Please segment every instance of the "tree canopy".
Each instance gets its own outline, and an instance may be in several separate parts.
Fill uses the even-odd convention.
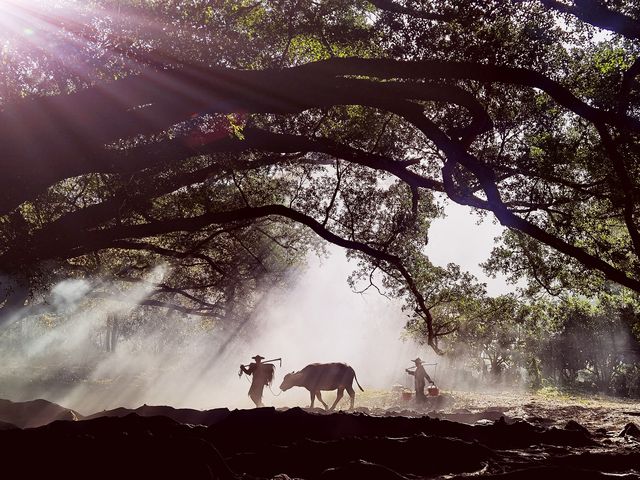
[[[639,173],[640,85],[640,5],[630,0],[521,1],[447,0],[348,1],[336,0],[172,1],[158,2],[101,0],[41,2],[0,2],[2,56],[0,60],[0,140],[3,170],[0,179],[0,303],[4,320],[40,300],[53,280],[75,275],[135,279],[163,258],[173,266],[172,275],[148,301],[192,313],[223,316],[224,305],[286,268],[310,246],[311,233],[347,249],[359,259],[361,277],[371,279],[377,270],[424,322],[428,343],[437,349],[438,335],[447,333],[448,315],[435,319],[432,286],[449,278],[461,290],[473,287],[451,269],[435,269],[424,255],[429,222],[439,214],[437,195],[490,216],[508,228],[486,268],[529,280],[531,291],[595,290],[607,280],[640,293]]]

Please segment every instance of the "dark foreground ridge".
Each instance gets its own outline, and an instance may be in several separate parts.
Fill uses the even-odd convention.
[[[519,421],[509,423],[501,419],[491,424],[471,425],[426,417],[376,416],[359,413],[318,413],[297,408],[281,411],[270,408],[231,411],[224,409],[205,411],[144,406],[135,410],[117,409],[81,419],[57,420],[42,427],[23,429],[15,427],[0,428],[1,474],[4,478],[123,478],[246,479],[297,478],[314,480],[441,478],[446,475],[462,478],[471,472],[480,477],[502,479],[563,478],[606,479],[612,473],[623,474],[615,478],[640,478],[635,474],[640,468],[640,457],[632,437],[621,439],[614,447],[607,436],[595,436],[579,425],[571,423],[566,429],[546,428]],[[0,417],[7,424],[16,423]]]
[[[13,402],[8,400],[0,399],[0,430],[8,429],[12,427],[25,428],[31,428],[45,425],[57,420],[68,420],[73,421],[83,419],[82,415],[73,410],[65,408],[57,404],[41,399],[34,400],[26,402]]]

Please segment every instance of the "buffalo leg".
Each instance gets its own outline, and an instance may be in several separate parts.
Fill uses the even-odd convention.
[[[346,387],[347,392],[350,397],[350,409],[353,409],[354,407],[355,396],[355,392],[351,385],[350,385]]]
[[[315,400],[316,392],[310,390],[310,395],[311,401],[309,409],[310,408],[314,408],[314,404]]]
[[[316,395],[318,399],[323,405],[326,411],[327,409],[328,411],[328,405],[326,404],[322,398],[320,389],[316,393]]]
[[[337,396],[332,406],[331,406],[330,410],[334,410],[339,401],[343,398],[344,392],[344,388],[338,388],[337,392]]]

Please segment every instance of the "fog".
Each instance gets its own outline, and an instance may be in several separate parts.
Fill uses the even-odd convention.
[[[278,366],[271,391],[265,390],[264,404],[280,406],[308,405],[309,399],[307,390],[295,388],[279,395],[278,387],[285,373],[303,368],[307,363],[339,361],[352,365],[364,390],[389,389],[395,382],[410,386],[410,379],[403,371],[417,355],[427,360],[433,357],[426,348],[400,338],[406,318],[399,304],[372,291],[356,295],[345,281],[353,268],[340,248],[330,248],[327,260],[310,255],[307,268],[297,273],[290,290],[272,289],[265,291],[257,309],[245,328],[225,336],[218,329],[206,327],[207,319],[177,315],[148,320],[132,334],[123,335],[113,353],[103,350],[105,321],[110,313],[128,314],[134,303],[147,296],[149,287],[142,283],[127,290],[128,303],[85,300],[90,285],[81,280],[69,280],[55,286],[51,293],[59,315],[32,317],[16,322],[0,335],[1,359],[6,368],[0,383],[0,397],[18,401],[44,398],[86,414],[117,407],[135,407],[145,404],[161,404],[202,409],[219,407],[250,408],[253,404],[247,395],[249,378],[238,376],[239,364],[250,364],[252,356],[259,354],[267,358],[282,358],[282,367]],[[154,281],[160,280],[166,271],[160,266],[150,274]]]
[[[250,408],[253,404],[247,395],[249,379],[238,374],[240,364],[249,364],[255,354],[268,358],[282,358],[282,367],[278,363],[272,391],[265,389],[265,405],[286,406],[307,405],[310,399],[306,390],[297,387],[280,394],[278,387],[284,374],[300,369],[312,362],[346,362],[355,368],[358,380],[365,390],[388,389],[395,384],[411,387],[411,378],[403,372],[417,355],[429,363],[439,362],[440,377],[449,368],[431,350],[401,337],[406,318],[398,302],[381,296],[373,288],[363,294],[355,294],[346,282],[353,268],[340,247],[328,246],[328,258],[308,257],[306,268],[294,274],[287,284],[294,286],[287,290],[266,287],[254,313],[243,328],[230,332],[222,332],[206,319],[166,313],[161,309],[149,314],[136,329],[122,334],[114,352],[104,352],[105,322],[110,313],[128,316],[135,303],[148,295],[150,287],[144,283],[130,286],[126,292],[128,303],[85,299],[92,286],[82,280],[69,280],[56,285],[51,292],[51,300],[58,315],[33,317],[15,322],[0,332],[0,359],[5,367],[0,382],[0,397],[15,400],[47,399],[86,414],[122,406],[134,408],[143,404],[160,404],[203,409],[219,407]],[[461,207],[447,205],[447,219],[435,220],[425,252],[435,264],[458,263],[488,283],[492,293],[503,293],[508,290],[503,278],[488,279],[477,265],[488,257],[494,238],[502,228],[487,221],[478,226],[477,218]],[[160,281],[167,269],[159,265],[146,280]],[[436,383],[451,383],[436,375]],[[429,374],[438,373],[433,367],[427,367]]]

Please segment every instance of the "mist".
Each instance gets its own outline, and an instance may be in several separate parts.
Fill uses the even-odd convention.
[[[128,302],[87,301],[88,284],[82,280],[69,280],[56,285],[52,291],[58,315],[29,317],[14,323],[0,334],[1,360],[6,367],[0,381],[0,397],[20,401],[43,398],[87,414],[118,407],[134,408],[144,404],[206,409],[219,407],[250,408],[254,406],[247,395],[249,379],[238,375],[240,364],[248,364],[256,353],[268,358],[282,358],[282,368],[278,364],[271,392],[265,388],[264,404],[278,406],[307,406],[309,401],[308,392],[300,387],[278,394],[283,375],[314,362],[346,362],[355,369],[358,380],[365,390],[389,389],[393,384],[412,385],[404,370],[416,356],[432,362],[434,355],[412,341],[401,338],[406,318],[398,303],[373,292],[355,294],[346,283],[352,269],[342,249],[329,247],[329,257],[325,259],[310,254],[306,268],[293,274],[288,291],[273,287],[265,290],[252,317],[243,329],[225,335],[201,317],[157,313],[157,318],[146,318],[144,325],[128,335],[123,335],[113,353],[102,350],[105,320],[111,312],[127,316],[150,289],[144,282],[127,290]],[[167,271],[159,266],[149,275],[158,282]],[[334,397],[335,393],[326,393],[326,400]],[[348,407],[346,399],[339,407]]]

